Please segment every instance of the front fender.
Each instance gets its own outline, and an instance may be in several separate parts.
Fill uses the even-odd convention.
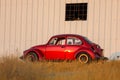
[[[38,57],[39,60],[44,57],[44,56],[40,50],[36,49],[30,49],[26,51],[24,51],[24,58],[27,54],[28,55],[29,52],[35,52]]]

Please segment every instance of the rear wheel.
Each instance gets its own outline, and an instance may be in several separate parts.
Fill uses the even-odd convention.
[[[81,63],[83,64],[90,63],[92,59],[91,58],[88,54],[84,53],[80,53],[77,57],[77,60]]]
[[[25,59],[26,61],[30,62],[34,62],[38,61],[38,57],[35,52],[29,52]]]

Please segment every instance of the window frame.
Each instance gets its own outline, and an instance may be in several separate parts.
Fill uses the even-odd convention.
[[[66,44],[66,37],[62,36],[64,37],[55,37],[51,38],[49,42],[48,41],[48,45],[54,46],[58,46],[59,44],[57,43],[63,40],[65,40],[64,42],[65,43],[60,45],[65,45]],[[51,43],[54,42],[54,44]],[[56,40],[55,42],[53,41]],[[60,39],[60,40],[59,41],[59,39]]]
[[[87,10],[88,6],[88,3],[68,3],[66,4],[65,15],[65,21],[73,21],[79,20],[82,21],[80,20],[85,21],[87,20],[87,12],[88,8]]]

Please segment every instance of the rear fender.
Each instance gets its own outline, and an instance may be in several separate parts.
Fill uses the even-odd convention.
[[[88,50],[78,50],[75,55],[75,59],[78,55],[79,54],[83,52],[88,54],[88,56],[89,54],[92,59],[95,59],[95,55],[92,51],[87,49]]]

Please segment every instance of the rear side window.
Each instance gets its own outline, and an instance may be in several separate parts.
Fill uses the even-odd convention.
[[[67,45],[81,45],[82,43],[82,42],[79,38],[73,37],[68,37],[67,40]]]

